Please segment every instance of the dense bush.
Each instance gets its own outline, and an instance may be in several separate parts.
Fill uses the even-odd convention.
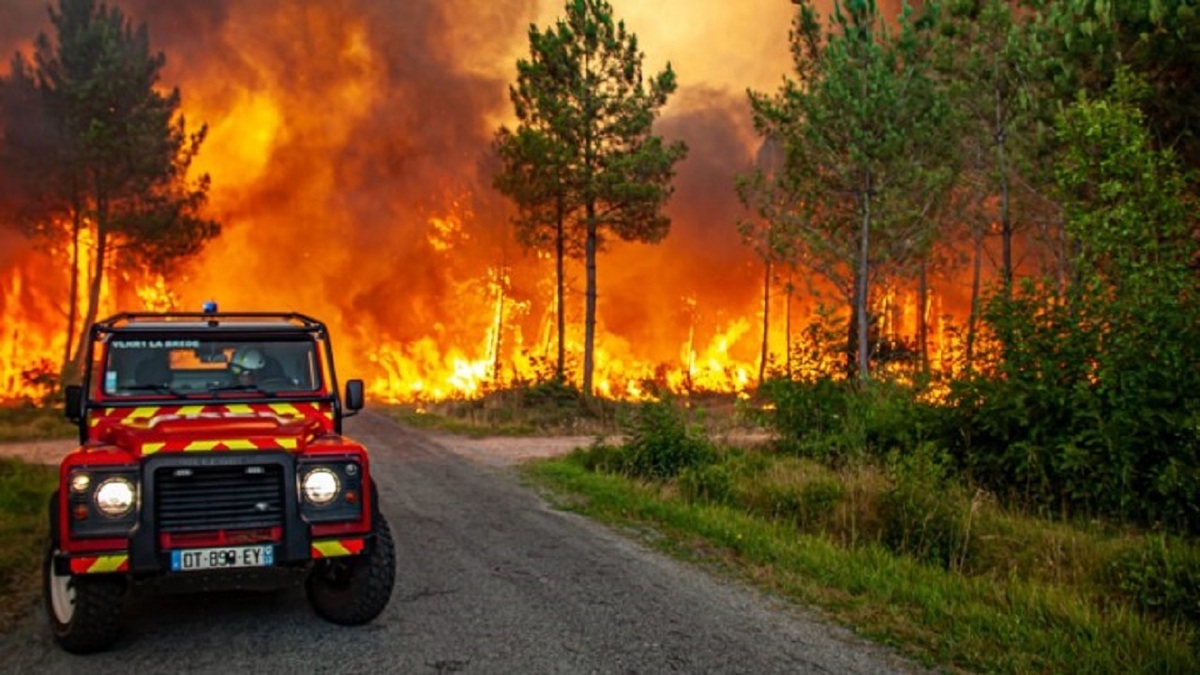
[[[910,452],[894,454],[891,461],[892,488],[880,498],[880,512],[882,523],[881,541],[890,549],[947,568],[960,568],[968,555],[968,519],[971,513],[969,502],[963,499],[952,478],[949,457],[929,444],[922,444]]]
[[[933,422],[929,406],[918,401],[913,387],[886,381],[860,382],[823,378],[810,381],[768,380],[759,394],[770,404],[765,420],[776,432],[780,449],[796,455],[837,463],[850,458],[874,457],[882,458],[895,449],[912,447],[924,437],[927,426]]]
[[[1057,514],[1067,510],[1165,526],[1177,531],[1200,532],[1200,386],[1200,325],[1189,319],[1198,309],[1185,294],[1167,301],[1157,311],[1146,297],[1117,307],[1110,301],[1105,307],[1079,298],[1048,303],[1044,292],[1029,285],[1009,299],[997,297],[990,304],[988,318],[1006,349],[993,375],[955,383],[947,406],[940,411],[935,433],[972,479],[1014,502]]]
[[[633,410],[630,418],[623,425],[627,440],[623,449],[624,469],[627,474],[643,479],[662,480],[673,478],[685,469],[704,466],[715,460],[715,449],[702,430],[695,428],[688,422],[686,410],[669,399],[658,402],[642,403]]]
[[[823,459],[856,453],[863,447],[865,440],[857,420],[851,417],[851,393],[844,382],[824,377],[811,381],[794,381],[786,379],[770,379],[761,386],[759,394],[767,403],[766,421],[775,430],[780,448],[797,455]]]
[[[1142,544],[1124,552],[1111,564],[1110,581],[1139,607],[1171,620],[1182,620],[1200,623],[1200,547],[1182,540],[1162,536],[1147,538]]]

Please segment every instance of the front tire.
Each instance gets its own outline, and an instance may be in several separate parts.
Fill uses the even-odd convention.
[[[393,538],[388,524],[382,513],[373,513],[372,538],[369,549],[365,554],[352,557],[324,559],[316,562],[307,579],[306,586],[308,598],[316,613],[328,621],[343,625],[360,625],[373,620],[385,609],[390,600],[394,584],[396,563]]]
[[[57,544],[56,519],[54,518],[56,501],[52,501],[51,514],[52,520],[51,535],[46,548],[43,564],[43,592],[45,607],[55,640],[66,651],[81,654],[104,650],[115,642],[120,632],[119,622],[125,594],[124,578],[112,575],[94,575],[56,574],[53,557]]]

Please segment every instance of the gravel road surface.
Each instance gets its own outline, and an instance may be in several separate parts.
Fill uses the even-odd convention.
[[[0,641],[0,672],[9,673],[416,673],[862,673],[909,672],[917,669],[886,649],[871,644],[800,609],[667,558],[586,519],[553,509],[522,484],[507,465],[522,452],[488,453],[486,445],[463,443],[403,427],[370,411],[347,421],[347,433],[369,446],[385,512],[396,536],[398,580],[390,607],[372,624],[351,629],[326,623],[311,612],[299,585],[275,591],[208,594],[144,594],[129,601],[122,640],[110,651],[86,657],[69,655],[54,646],[39,607]]]

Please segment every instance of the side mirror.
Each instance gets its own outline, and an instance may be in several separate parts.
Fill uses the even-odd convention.
[[[64,412],[67,419],[78,424],[82,416],[82,387],[79,385],[68,385],[65,389],[65,407]]]
[[[346,382],[346,387],[344,403],[345,414],[352,415],[360,411],[364,406],[364,387],[362,379],[351,379]]]

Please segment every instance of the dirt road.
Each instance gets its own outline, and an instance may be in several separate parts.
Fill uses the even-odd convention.
[[[489,448],[486,443],[461,443],[402,427],[377,414],[366,413],[347,422],[347,433],[369,445],[385,511],[394,529],[399,560],[397,585],[390,606],[373,624],[350,629],[326,623],[310,612],[301,587],[266,593],[148,596],[130,602],[123,639],[109,652],[86,657],[67,655],[52,644],[39,607],[9,635],[0,636],[0,671],[28,673],[85,672],[342,673],[665,673],[873,673],[906,671],[913,668],[884,649],[871,645],[798,609],[667,558],[585,519],[552,509],[522,484],[507,464],[521,457],[558,451],[544,441]]]

